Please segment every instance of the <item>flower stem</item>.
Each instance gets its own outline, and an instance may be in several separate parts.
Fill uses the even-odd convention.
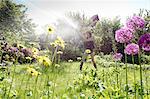
[[[38,75],[35,80],[34,93],[34,99],[36,99],[36,90],[38,78]]]
[[[136,99],[136,77],[135,72],[134,61],[134,57],[132,53],[132,61],[134,72],[134,89],[135,93],[134,96],[135,98],[133,99]]]
[[[127,60],[127,54],[125,52],[125,61],[126,73],[126,87],[125,85],[126,89],[126,99],[128,99],[128,73]],[[125,42],[124,47],[126,47],[126,43]]]
[[[115,62],[116,64],[116,78],[117,86],[119,89],[119,85],[118,76],[118,69],[117,62]]]
[[[138,57],[140,68],[140,82],[141,88],[140,93],[141,99],[143,99],[143,85],[142,76],[142,72],[141,59],[140,53],[139,51]]]

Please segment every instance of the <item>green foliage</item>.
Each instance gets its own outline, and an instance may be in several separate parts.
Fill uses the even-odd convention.
[[[104,52],[102,53],[107,54],[111,53],[111,52],[116,50],[115,45],[115,38],[114,40],[115,31],[121,27],[120,19],[117,17],[113,19],[112,20],[104,18],[100,19],[100,20],[99,24],[98,22],[95,28],[94,29],[95,38],[96,42],[97,50],[99,52]]]
[[[26,13],[25,13],[27,9],[26,9],[24,5],[20,4],[17,4],[15,3],[11,0],[0,0],[0,34],[2,37],[3,35],[5,39],[10,42],[14,41],[15,42],[19,40],[25,40],[27,38],[31,37],[31,34],[33,38],[34,30],[32,29],[36,26],[32,23],[31,24],[31,19],[28,19]]]

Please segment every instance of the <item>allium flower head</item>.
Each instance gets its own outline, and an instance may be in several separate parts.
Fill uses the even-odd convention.
[[[137,44],[131,43],[132,44],[128,44],[125,49],[124,52],[129,55],[134,55],[138,54],[139,50],[139,46]]]
[[[149,33],[142,35],[139,39],[138,44],[142,49],[149,52],[150,50],[150,33]]]
[[[120,53],[116,53],[113,55],[113,59],[116,61],[120,61],[122,59],[123,55]]]
[[[116,31],[115,34],[115,38],[117,42],[122,43],[126,43],[130,41],[133,37],[133,33],[131,32],[134,32],[130,29],[125,27],[123,28],[122,28]]]
[[[127,27],[133,29],[137,29],[142,28],[140,29],[144,28],[145,23],[144,19],[143,19],[139,16],[133,16],[133,17],[127,20],[126,25]]]

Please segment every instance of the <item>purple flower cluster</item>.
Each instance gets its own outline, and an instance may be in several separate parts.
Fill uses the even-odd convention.
[[[139,38],[138,44],[142,49],[149,52],[150,50],[150,33],[147,33],[143,35]]]
[[[27,48],[22,48],[21,51],[25,56],[26,57],[32,56],[32,53],[31,49]]]
[[[140,29],[144,28],[145,23],[144,19],[143,19],[139,16],[133,16],[133,17],[127,20],[126,25],[128,28],[136,30],[134,29],[137,29],[142,28]]]
[[[138,54],[139,50],[139,46],[137,44],[131,43],[132,44],[128,44],[125,49],[124,52],[129,55],[134,55]]]
[[[18,48],[16,47],[11,47],[9,48],[9,52],[15,53],[13,52],[18,52]]]
[[[130,29],[125,27],[123,28],[122,28],[116,31],[115,34],[115,38],[117,42],[122,43],[126,43],[130,41],[133,37],[133,33],[131,32],[134,32]]]
[[[120,53],[116,53],[113,55],[113,59],[116,61],[120,61],[122,59],[123,55]]]

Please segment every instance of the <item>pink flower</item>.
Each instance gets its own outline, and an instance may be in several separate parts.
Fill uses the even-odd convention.
[[[116,53],[113,55],[113,59],[116,61],[120,61],[122,59],[123,55],[120,53]]]
[[[142,28],[140,29],[144,28],[145,23],[144,19],[143,19],[139,16],[133,16],[133,17],[127,20],[126,25],[128,28],[136,30],[134,29],[137,29]]]
[[[138,44],[144,51],[148,51],[149,53],[150,49],[150,33],[147,33],[143,35],[139,38]]]
[[[138,54],[139,50],[139,46],[137,44],[131,43],[133,44],[128,44],[125,49],[124,52],[129,55],[134,55]]]
[[[123,28],[122,28],[116,31],[115,34],[115,38],[117,42],[122,43],[126,43],[130,41],[133,37],[133,33],[131,32],[134,32],[130,29],[125,27]]]

